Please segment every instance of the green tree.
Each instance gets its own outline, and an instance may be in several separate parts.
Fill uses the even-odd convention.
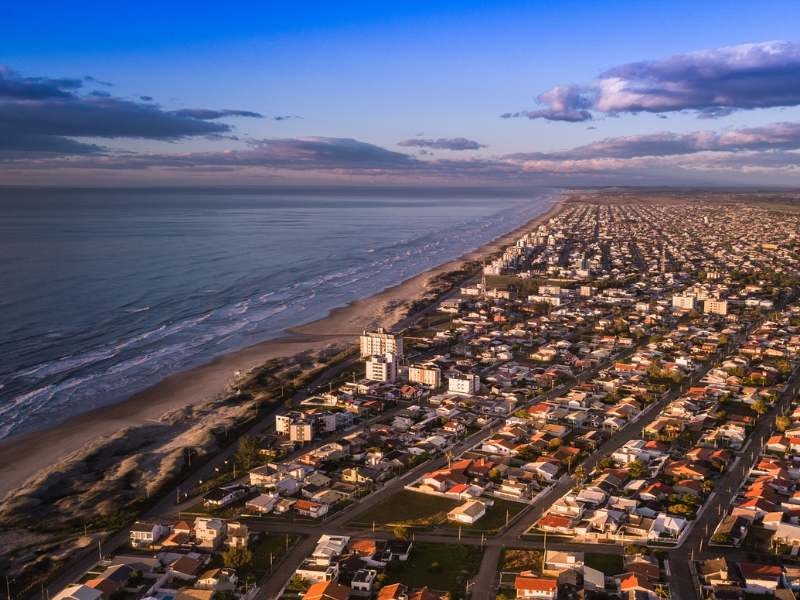
[[[641,460],[635,460],[628,464],[627,471],[628,475],[633,479],[637,479],[643,476],[645,472],[646,466]]]
[[[775,425],[778,432],[782,433],[786,431],[790,427],[791,423],[791,419],[786,416],[778,416],[775,421]]]
[[[766,404],[763,399],[759,398],[754,402],[752,407],[755,412],[760,416],[764,415],[767,411],[768,408]]]
[[[260,446],[256,438],[245,436],[240,439],[234,458],[235,462],[243,469],[248,470],[256,466],[261,463]]]
[[[223,564],[227,567],[240,570],[250,567],[252,565],[254,557],[252,551],[245,547],[241,546],[235,546],[230,548],[223,553]]]

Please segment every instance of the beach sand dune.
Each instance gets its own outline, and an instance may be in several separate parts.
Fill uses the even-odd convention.
[[[467,261],[479,261],[514,242],[521,233],[539,224],[561,209],[561,202],[556,202],[549,211],[515,230],[453,261],[446,263],[372,296],[333,310],[327,317],[287,331],[285,336],[258,344],[221,356],[202,366],[169,376],[150,388],[122,402],[78,415],[50,428],[0,440],[0,499],[16,491],[38,473],[72,456],[78,457],[83,449],[105,438],[116,438],[121,431],[153,423],[172,411],[212,401],[229,390],[236,371],[244,371],[257,367],[274,358],[291,356],[304,351],[318,351],[332,344],[339,345],[353,343],[362,329],[380,326],[391,328],[403,318],[409,302],[422,297],[433,279],[444,273],[459,270]]]

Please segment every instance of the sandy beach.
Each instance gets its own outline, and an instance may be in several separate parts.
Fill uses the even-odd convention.
[[[380,326],[390,328],[404,316],[404,304],[423,295],[430,281],[438,275],[459,269],[465,262],[479,260],[514,242],[520,234],[536,226],[561,210],[563,199],[554,203],[547,212],[485,245],[454,260],[427,271],[372,296],[333,310],[325,318],[288,330],[285,336],[264,342],[221,356],[202,366],[168,376],[150,388],[122,402],[78,415],[50,428],[0,440],[0,499],[19,487],[35,474],[101,438],[112,436],[124,428],[156,421],[165,414],[180,408],[209,402],[230,388],[235,371],[246,371],[274,358],[294,355],[301,351],[319,350],[330,344],[342,344],[352,342],[362,329]]]

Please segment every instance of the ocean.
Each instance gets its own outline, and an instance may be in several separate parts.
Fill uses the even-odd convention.
[[[554,189],[515,195],[502,192],[338,191],[332,194],[318,191],[67,189],[0,189],[0,438],[45,427],[76,414],[125,399],[171,374],[206,362],[216,356],[280,335],[285,329],[325,316],[331,309],[368,296],[484,244],[547,210],[556,196]]]

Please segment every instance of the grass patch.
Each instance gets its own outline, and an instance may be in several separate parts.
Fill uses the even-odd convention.
[[[535,572],[540,572],[542,567],[542,551],[536,550],[507,548],[502,551],[500,562],[500,570],[504,571],[519,572],[527,570],[531,570]]]
[[[449,499],[406,490],[402,490],[372,507],[354,519],[350,524],[370,525],[374,522],[378,526],[390,526],[396,524],[423,527],[435,525],[445,522],[447,513],[460,503]]]
[[[597,554],[587,553],[584,557],[584,562],[586,566],[600,571],[609,576],[617,575],[623,572],[623,559],[621,555],[613,554]]]
[[[254,574],[262,576],[270,571],[270,552],[273,556],[273,562],[277,563],[287,550],[287,535],[283,534],[261,534],[252,548],[253,556],[253,563],[252,570]],[[297,540],[298,536],[288,535],[288,547],[290,548]]]
[[[478,571],[483,551],[479,547],[450,544],[415,543],[408,561],[404,563],[395,561],[387,566],[384,585],[401,582],[411,587],[427,586],[432,589],[450,592],[454,599],[464,597],[465,583]]]

